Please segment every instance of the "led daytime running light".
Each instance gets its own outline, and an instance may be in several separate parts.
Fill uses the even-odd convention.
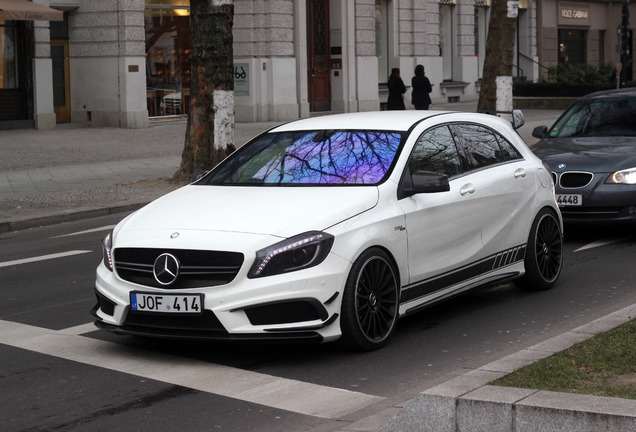
[[[299,247],[318,240],[322,240],[325,236],[322,234],[318,234],[294,242],[272,251],[265,256],[255,273],[256,275],[260,275],[267,266],[272,259],[278,255],[285,252],[295,249]]]
[[[256,278],[276,275],[305,269],[316,266],[323,262],[327,257],[330,251],[334,241],[334,237],[330,234],[318,231],[310,231],[294,236],[288,238],[256,252],[256,258],[251,268],[248,273],[248,278]]]
[[[103,261],[108,270],[113,271],[112,250],[112,231],[104,239],[102,244],[103,256]]]

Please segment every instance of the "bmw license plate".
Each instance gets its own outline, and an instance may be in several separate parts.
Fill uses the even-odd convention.
[[[202,307],[203,301],[203,294],[181,294],[177,295],[171,294],[156,294],[135,292],[131,292],[130,295],[131,306],[132,310],[142,312],[172,313],[191,314],[200,314],[204,311]]]
[[[556,197],[557,204],[561,207],[566,206],[582,206],[583,202],[582,195],[578,194],[557,194]]]

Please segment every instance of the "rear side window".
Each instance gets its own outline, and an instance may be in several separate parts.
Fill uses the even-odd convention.
[[[517,149],[508,141],[502,136],[495,132],[495,135],[498,141],[500,147],[502,160],[507,161],[521,159],[523,158]]]
[[[476,169],[500,163],[522,158],[519,152],[515,149],[513,145],[496,132],[483,126],[471,124],[455,124],[451,126],[453,134],[458,144],[468,166],[472,169]]]

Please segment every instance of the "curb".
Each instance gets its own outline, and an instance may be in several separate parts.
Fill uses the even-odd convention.
[[[518,369],[568,348],[599,333],[610,330],[633,319],[636,315],[636,303],[604,317],[494,362],[486,365],[425,391],[403,406],[403,410],[383,428],[383,432],[433,431],[438,432],[473,431],[506,432],[549,432],[566,431],[593,432],[605,430],[628,432],[636,432],[636,400],[493,386],[489,383]]]
[[[140,203],[128,203],[116,204],[106,207],[84,207],[75,209],[56,212],[52,212],[39,216],[20,217],[10,218],[5,221],[0,221],[0,233],[4,233],[66,222],[74,221],[96,217],[110,215],[125,212],[132,212],[148,204],[148,202],[142,202]]]

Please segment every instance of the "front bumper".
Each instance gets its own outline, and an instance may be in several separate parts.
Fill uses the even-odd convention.
[[[179,289],[178,293],[198,293],[204,295],[204,312],[200,315],[186,315],[170,313],[146,313],[130,310],[130,291],[160,294],[175,294],[175,290],[163,289],[139,285],[122,280],[102,264],[98,267],[95,288],[97,303],[91,312],[96,318],[95,324],[100,328],[117,334],[178,339],[198,339],[240,341],[291,341],[324,342],[337,339],[340,335],[339,317],[342,293],[350,266],[349,262],[332,253],[321,265],[292,273],[254,279],[249,279],[240,274],[228,285],[201,288]]]
[[[604,184],[604,180],[609,176],[605,174],[595,174],[594,182],[583,188],[564,188],[558,185],[555,190],[556,194],[578,194],[582,196],[583,206],[559,206],[565,223],[636,223],[636,185],[628,185]]]

